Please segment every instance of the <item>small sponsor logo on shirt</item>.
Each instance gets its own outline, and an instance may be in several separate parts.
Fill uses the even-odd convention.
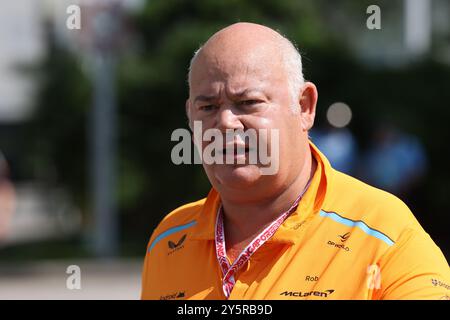
[[[170,294],[163,296],[160,297],[160,300],[171,300],[183,298],[185,297],[185,291],[179,291],[181,292],[176,292],[172,294]]]
[[[348,252],[351,249],[347,246],[345,246],[344,242],[349,238],[350,234],[350,232],[349,232],[342,235],[338,235],[339,239],[340,239],[341,243],[337,243],[333,241],[330,240],[326,243],[329,245]]]
[[[171,249],[168,254],[170,255],[176,251],[181,249],[185,247],[184,246],[183,244],[186,238],[186,234],[185,234],[177,241],[179,242],[175,243],[174,242],[169,240],[168,242],[168,246],[170,250]]]
[[[350,248],[348,247],[343,244],[339,244],[332,241],[328,241],[327,244],[346,251],[350,251]]]
[[[321,291],[309,291],[305,292],[297,291],[285,291],[279,294],[282,296],[301,297],[305,297],[314,296],[326,298],[334,292],[336,290],[330,289],[329,290]]]
[[[447,284],[440,281],[436,279],[431,279],[431,281],[433,286],[438,286],[446,288],[448,290],[450,290],[450,285]]]
[[[301,221],[303,222],[300,222],[296,224],[292,227],[293,230],[297,230],[304,225],[305,221]]]
[[[345,242],[349,237],[350,236],[350,232],[348,232],[343,235],[339,235],[339,237],[341,240],[341,242]]]

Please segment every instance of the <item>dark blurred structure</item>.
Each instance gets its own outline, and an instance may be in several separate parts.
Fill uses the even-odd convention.
[[[335,128],[330,126],[324,128],[311,130],[310,137],[313,142],[328,159],[333,167],[338,170],[347,174],[355,176],[356,172],[356,167],[360,160],[358,150],[355,139],[351,131],[345,128]]]
[[[361,175],[363,179],[372,185],[395,194],[406,199],[410,198],[412,190],[416,189],[422,182],[428,170],[428,165],[425,151],[419,140],[415,137],[399,131],[398,129],[386,125],[382,125],[375,130],[373,139],[361,163],[362,170]]]
[[[5,157],[0,150],[0,244],[3,239],[7,238],[10,232],[10,226],[13,215],[15,211],[15,193],[14,188],[10,180],[9,166]]]
[[[444,152],[450,136],[447,126],[450,110],[447,105],[450,100],[450,60],[449,3],[445,1],[377,1],[381,9],[382,30],[369,30],[366,26],[366,9],[373,1],[268,1],[223,1],[149,0],[133,2],[132,9],[125,9],[127,32],[117,62],[117,172],[118,186],[116,192],[119,218],[121,254],[141,256],[153,229],[165,214],[180,205],[206,196],[210,186],[200,166],[177,166],[171,163],[171,133],[175,128],[188,127],[183,104],[188,95],[186,81],[187,67],[194,50],[212,34],[224,26],[239,21],[249,21],[267,25],[278,30],[296,43],[303,55],[305,77],[317,85],[319,92],[317,128],[328,125],[325,121],[328,108],[337,101],[344,101],[351,109],[353,119],[344,129],[332,129],[351,134],[359,151],[370,149],[373,131],[386,119],[400,131],[416,136],[422,143],[429,164],[427,173],[415,188],[414,196],[401,197],[411,208],[420,222],[450,259],[449,217],[446,213],[449,202],[450,154]],[[0,149],[14,157],[15,178],[18,182],[32,180],[50,186],[63,188],[82,215],[81,230],[65,238],[43,243],[41,247],[55,248],[56,241],[74,249],[71,254],[90,255],[84,248],[91,238],[93,205],[89,192],[89,114],[93,99],[93,86],[82,48],[76,43],[77,31],[67,31],[61,21],[65,16],[65,1],[54,3],[59,18],[47,15],[46,54],[32,73],[37,85],[37,95],[33,102],[32,114],[15,127],[12,135],[0,136]],[[0,257],[15,256],[14,252],[21,250],[31,257],[40,255],[23,245],[0,250]],[[410,28],[422,28],[426,32],[416,39],[411,34],[414,30],[405,29],[412,16],[418,24]],[[58,247],[54,250],[39,251],[41,256],[68,256],[68,251]],[[350,165],[349,172],[362,161],[360,157],[357,164]],[[417,6],[424,6],[425,10],[417,11]],[[15,143],[4,143],[13,139]]]

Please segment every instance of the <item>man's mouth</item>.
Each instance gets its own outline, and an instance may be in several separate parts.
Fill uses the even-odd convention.
[[[227,155],[232,155],[236,156],[245,154],[249,154],[248,153],[250,149],[248,146],[236,146],[234,147],[230,146],[232,147],[227,147],[222,149],[222,154]]]
[[[234,158],[240,157],[243,156],[247,157],[249,153],[252,150],[248,147],[250,146],[242,145],[233,145],[225,147],[219,152],[224,156],[231,156]]]

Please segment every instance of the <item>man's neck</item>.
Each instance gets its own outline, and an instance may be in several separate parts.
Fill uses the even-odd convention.
[[[283,191],[269,199],[256,203],[252,202],[248,204],[238,203],[234,203],[226,199],[222,199],[222,204],[225,212],[224,217],[225,236],[227,248],[238,247],[244,247],[260,232],[283,212],[287,210],[304,189],[316,170],[317,163],[310,152],[300,173],[294,181]]]

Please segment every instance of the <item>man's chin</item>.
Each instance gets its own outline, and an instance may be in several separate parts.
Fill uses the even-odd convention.
[[[261,177],[261,173],[259,167],[255,165],[222,165],[216,167],[214,171],[214,175],[217,181],[226,188],[241,189],[245,189],[253,187]]]

